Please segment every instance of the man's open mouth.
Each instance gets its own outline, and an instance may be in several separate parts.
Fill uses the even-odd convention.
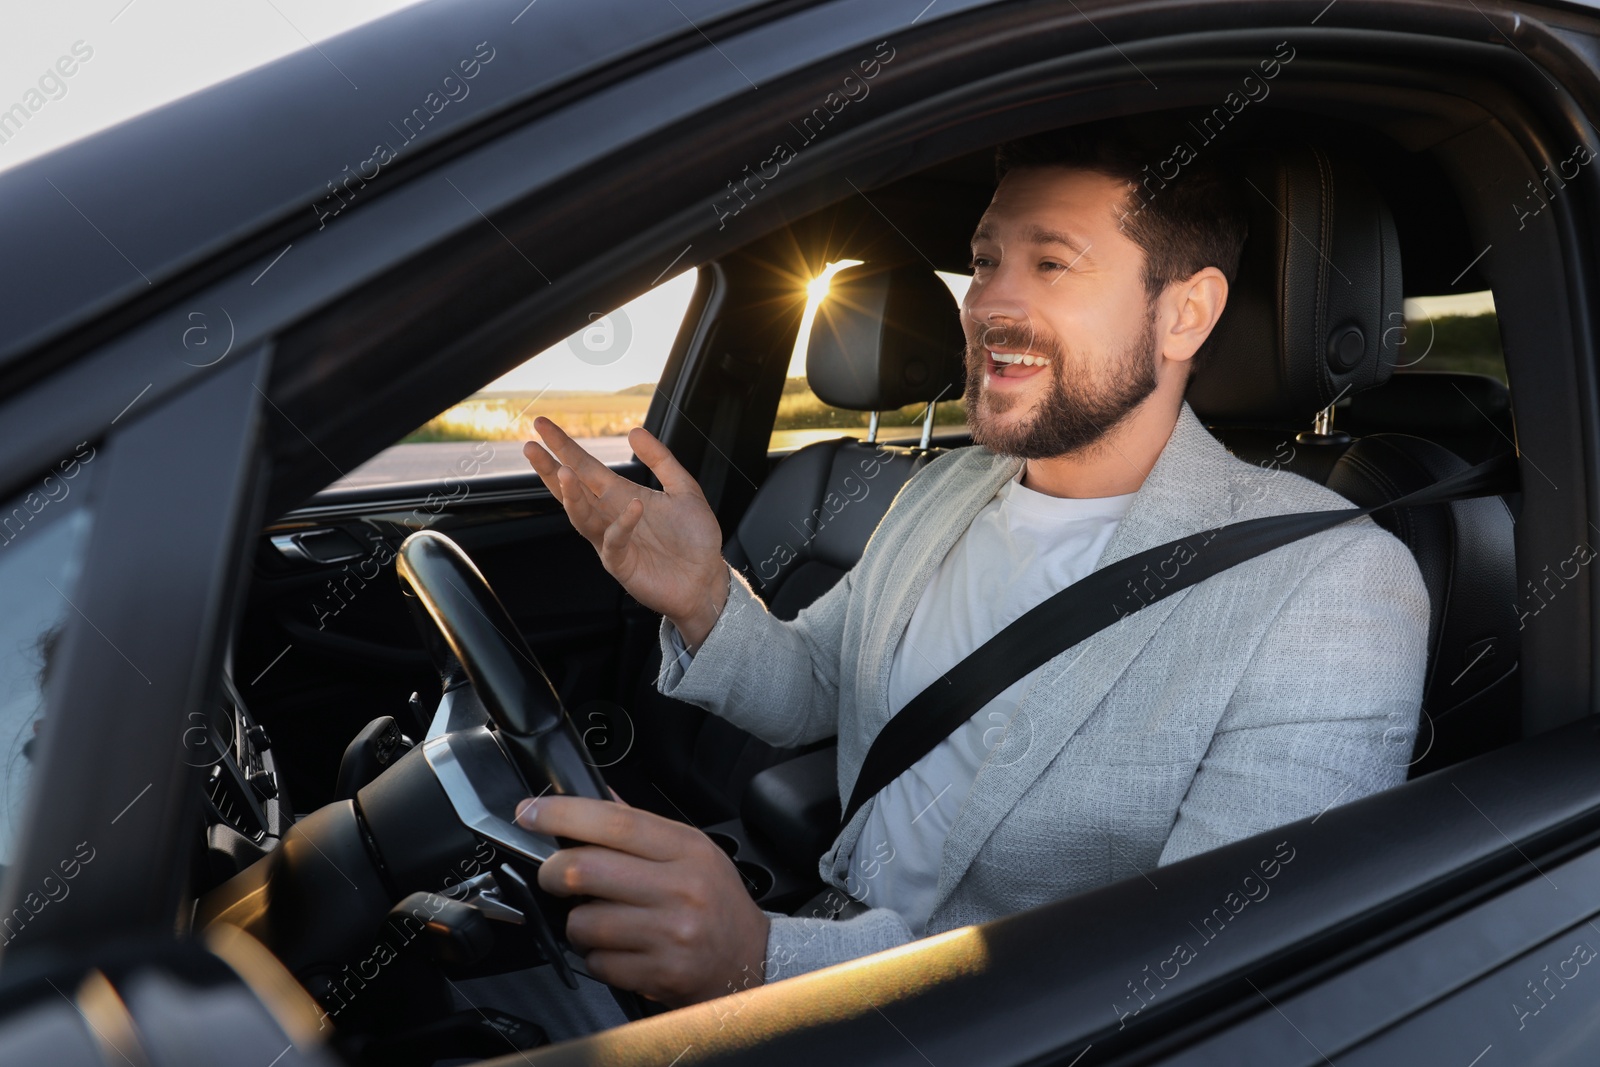
[[[1046,369],[1051,362],[1051,358],[1026,351],[1010,351],[986,349],[987,370],[990,377],[1010,379],[1030,377]]]

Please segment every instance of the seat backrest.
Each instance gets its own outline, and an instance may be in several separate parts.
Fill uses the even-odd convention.
[[[724,550],[724,558],[744,575],[775,616],[787,620],[824,593],[855,564],[895,495],[911,476],[943,450],[878,445],[843,438],[810,444],[782,460],[767,478]]]
[[[1249,233],[1224,312],[1207,343],[1211,351],[1189,385],[1186,398],[1204,422],[1223,425],[1309,428],[1314,414],[1343,397],[1384,385],[1396,367],[1402,331],[1390,328],[1403,323],[1403,293],[1397,232],[1388,207],[1355,163],[1303,142],[1259,143],[1237,156],[1235,169],[1246,186],[1241,196],[1248,212]]]
[[[942,451],[840,438],[808,445],[781,461],[759,490],[724,549],[725,558],[744,574],[775,615],[788,620],[826,591],[855,564],[901,486]],[[807,383],[824,403],[851,411],[882,411],[961,396],[965,377],[965,336],[951,291],[927,266],[922,263],[880,267],[867,263],[838,272],[819,306],[807,346]]]
[[[1409,427],[1463,441],[1462,404],[1506,402],[1500,383],[1446,374],[1392,374],[1401,354],[1402,291],[1399,245],[1388,209],[1358,166],[1311,144],[1289,142],[1256,146],[1240,158],[1239,170],[1260,195],[1250,197],[1250,233],[1226,310],[1213,335],[1213,352],[1190,386],[1188,398],[1195,411],[1239,458],[1309,477],[1362,506],[1389,501],[1469,465],[1439,442],[1394,432],[1353,439],[1337,427],[1330,433],[1310,432],[1317,413],[1337,402],[1363,415],[1352,425]],[[1521,730],[1515,669],[1518,655],[1514,517],[1502,499],[1488,499],[1383,512],[1373,518],[1405,542],[1417,561],[1430,597],[1429,661],[1420,729],[1410,760],[1412,776],[1516,739]],[[1496,437],[1493,413],[1478,438]]]
[[[790,619],[833,586],[856,563],[901,486],[944,450],[842,438],[810,444],[783,459],[765,480],[724,548],[724,558],[743,574],[776,617]],[[864,264],[837,272],[819,306],[807,345],[807,382],[822,402],[851,411],[883,411],[962,396],[965,377],[965,336],[952,293],[930,268],[921,263],[886,266]],[[804,750],[775,749],[714,716],[706,715],[696,728],[688,780],[681,784],[700,811],[719,811],[732,818],[751,776]]]

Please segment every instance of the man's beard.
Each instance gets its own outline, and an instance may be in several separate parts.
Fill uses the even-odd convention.
[[[1042,373],[1050,376],[1048,391],[1036,406],[1032,418],[1019,424],[1003,425],[999,416],[1025,401],[1022,397],[982,391],[989,359],[984,340],[1005,348],[1024,338],[1016,336],[1016,328],[980,331],[978,340],[969,336],[967,351],[966,411],[973,441],[995,453],[1025,459],[1044,459],[1081,452],[1096,444],[1155,390],[1157,346],[1154,335],[1154,303],[1141,328],[1106,369],[1107,383],[1102,387],[1084,376],[1081,355],[1070,369],[1055,338],[1034,335],[1028,338],[1030,354],[1048,356],[1050,361]]]

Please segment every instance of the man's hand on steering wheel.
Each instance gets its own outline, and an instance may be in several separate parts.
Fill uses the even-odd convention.
[[[549,795],[520,803],[515,820],[527,830],[592,843],[556,851],[538,870],[538,884],[553,895],[595,897],[569,911],[566,934],[573,948],[583,954],[592,977],[676,1008],[762,984],[769,919],[751,899],[729,857],[700,830],[624,804],[574,796]]]
[[[628,440],[635,453],[659,479],[664,491],[651,490],[620,476],[592,456],[548,418],[535,419],[535,429],[551,451],[534,441],[525,442],[523,453],[552,494],[562,503],[574,527],[595,547],[605,568],[640,604],[667,617],[678,628],[691,652],[706,638],[727,600],[727,571],[721,555],[721,529],[698,484],[661,442],[641,427],[631,430]]]

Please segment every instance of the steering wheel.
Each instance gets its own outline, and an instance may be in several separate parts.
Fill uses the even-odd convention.
[[[554,930],[575,901],[535,900],[533,867],[550,855],[549,838],[522,829],[513,822],[516,805],[523,797],[548,793],[612,800],[612,794],[544,671],[497,596],[460,546],[437,531],[419,531],[408,536],[399,549],[396,568],[442,682],[441,712],[434,719],[445,727],[424,740],[423,754],[465,828],[520,858],[526,879],[503,867],[499,876],[501,899],[522,909],[537,926],[547,957],[570,989],[578,986]],[[626,1016],[637,1019],[644,1014],[634,993],[608,985]],[[579,843],[559,840],[560,848]]]
[[[531,784],[549,783],[549,792],[611,800],[609,789],[598,769],[589,760],[579,735],[542,668],[501,603],[474,564],[454,541],[434,531],[419,531],[406,538],[398,552],[397,569],[404,590],[413,597],[434,625],[420,627],[447,692],[464,681],[470,684],[496,728],[499,742]]]

